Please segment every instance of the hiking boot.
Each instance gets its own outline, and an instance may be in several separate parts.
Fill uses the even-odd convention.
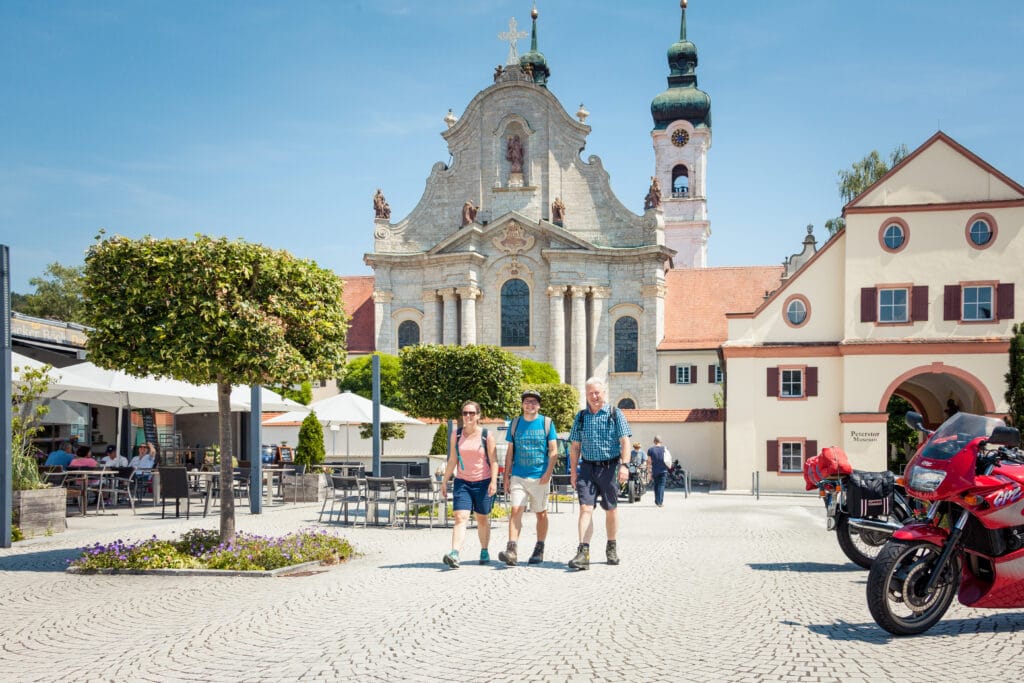
[[[580,570],[585,570],[589,569],[590,560],[589,559],[589,547],[585,544],[579,544],[576,555],[568,563],[569,568]]]
[[[448,554],[444,555],[443,560],[444,564],[448,566],[453,569],[459,568],[460,564],[458,552],[452,549]]]
[[[607,564],[612,565],[618,565],[620,562],[617,552],[617,546],[615,541],[608,541],[606,548],[606,554]]]
[[[484,565],[490,562],[489,550],[485,548],[480,551],[479,562],[480,565]]]
[[[517,552],[515,543],[509,542],[505,551],[499,552],[499,560],[510,566],[517,566]]]
[[[544,544],[539,542],[535,546],[534,550],[529,559],[529,564],[538,564],[543,562]]]

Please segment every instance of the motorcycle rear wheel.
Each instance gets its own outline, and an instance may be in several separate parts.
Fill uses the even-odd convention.
[[[934,626],[947,611],[958,591],[960,575],[960,555],[952,555],[933,591],[929,594],[923,592],[942,549],[930,543],[891,540],[885,546],[874,563],[868,577],[866,593],[869,610],[877,624],[887,631],[897,636],[921,634]]]
[[[836,532],[839,545],[845,555],[854,563],[865,569],[870,569],[879,553],[889,539],[890,535],[872,531],[863,532],[853,528],[848,523],[848,515],[839,511],[836,516]]]

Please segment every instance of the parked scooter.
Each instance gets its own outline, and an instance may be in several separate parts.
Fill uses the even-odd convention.
[[[874,563],[868,577],[866,593],[869,610],[878,625],[897,636],[924,633],[942,618],[956,595],[964,606],[984,608],[1024,608],[1024,454],[1020,450],[1020,431],[1004,425],[1001,420],[960,412],[953,415],[933,433],[924,428],[921,414],[911,412],[906,415],[907,424],[928,437],[908,464],[904,483],[909,495],[931,502],[926,518],[909,524],[895,532]]]

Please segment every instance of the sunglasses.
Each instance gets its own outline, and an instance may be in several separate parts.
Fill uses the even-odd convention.
[[[477,415],[477,411],[463,411],[462,414],[464,416],[470,416]]]

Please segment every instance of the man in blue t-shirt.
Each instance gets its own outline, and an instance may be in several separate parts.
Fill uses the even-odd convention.
[[[58,466],[66,469],[70,464],[74,457],[72,453],[72,446],[70,442],[66,441],[61,444],[60,448],[50,453],[43,465],[49,467]]]
[[[528,390],[522,393],[522,416],[514,419],[510,425],[506,438],[508,444],[505,460],[504,492],[511,499],[511,515],[507,548],[499,554],[499,559],[511,567],[517,564],[517,541],[522,528],[522,520],[528,501],[530,509],[537,516],[537,542],[529,560],[529,564],[537,564],[543,561],[544,546],[548,529],[548,519],[546,507],[551,478],[556,458],[557,435],[552,420],[539,413],[541,397],[538,391]]]

